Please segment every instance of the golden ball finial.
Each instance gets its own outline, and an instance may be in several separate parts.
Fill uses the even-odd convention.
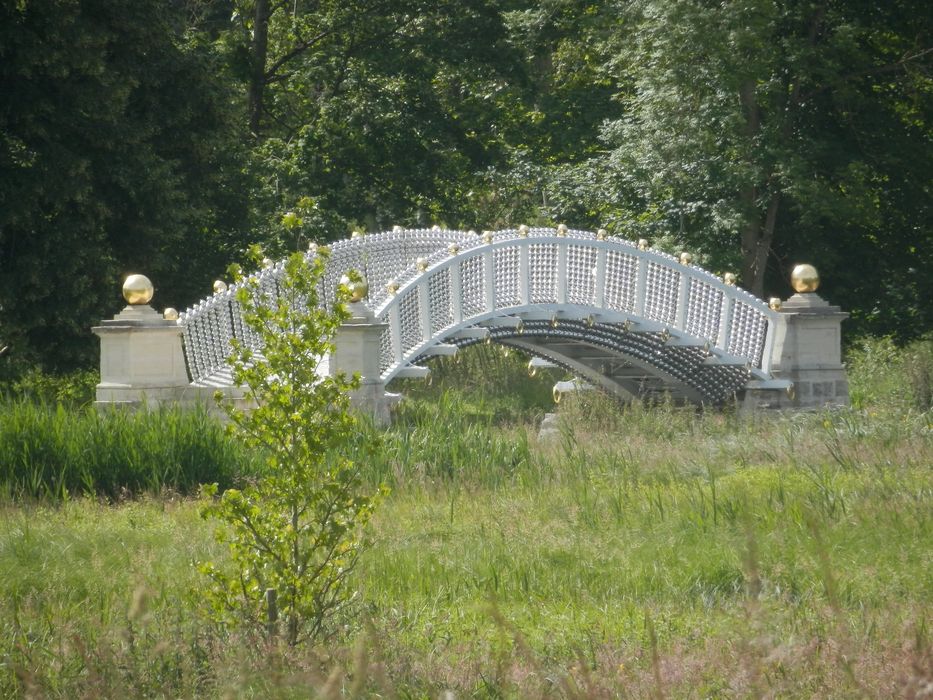
[[[339,281],[339,285],[346,288],[349,293],[349,299],[351,303],[356,303],[360,302],[368,296],[369,289],[367,280],[358,274],[354,275],[347,273],[342,275]]]
[[[529,226],[523,224],[518,227],[517,231],[519,236],[524,238],[529,236]]]
[[[154,288],[151,282],[145,275],[139,274],[131,274],[125,279],[122,289],[123,296],[129,305],[144,305],[149,303],[153,296],[154,292]]]
[[[649,249],[649,241],[643,238],[638,240],[637,245],[639,250],[645,251]]]
[[[734,273],[730,272],[726,272],[723,276],[723,282],[728,286],[736,286],[737,282],[737,277]]]
[[[769,300],[769,309],[776,311],[780,311],[782,307],[782,300],[778,297],[771,297]]]
[[[422,257],[418,257],[416,260],[416,267],[419,272],[423,272],[427,270],[428,266],[428,262],[426,258]]]
[[[179,317],[179,312],[175,308],[171,307],[166,307],[163,312],[163,319],[171,321],[177,321]]]
[[[397,293],[400,287],[399,283],[393,279],[391,279],[386,283],[386,288],[390,295],[394,295]]]
[[[607,239],[608,235],[608,231],[604,228],[599,228],[596,233],[596,239],[601,241]]]
[[[484,230],[482,234],[482,239],[484,243],[489,244],[493,242],[493,232],[488,230]]]
[[[568,227],[564,224],[559,224],[556,229],[556,235],[559,237],[566,237],[568,234]]]
[[[226,283],[222,280],[216,280],[213,284],[213,291],[216,295],[216,293],[222,293],[227,291],[228,287]]]
[[[461,249],[461,248],[458,244],[454,242],[448,246],[448,253],[451,255],[457,255]]]
[[[693,258],[691,253],[685,251],[680,253],[679,260],[681,264],[686,265],[691,265]]]
[[[813,265],[807,264],[799,264],[794,267],[791,274],[791,283],[796,292],[801,293],[810,293],[815,292],[818,288],[820,283],[820,279],[818,271]]]

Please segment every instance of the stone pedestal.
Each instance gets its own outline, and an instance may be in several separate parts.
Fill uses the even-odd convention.
[[[177,401],[188,387],[189,383],[182,346],[182,330],[175,321],[166,320],[148,305],[130,305],[111,320],[105,320],[91,330],[100,337],[101,347],[100,365],[101,381],[96,387],[96,405],[152,406],[168,401]]]
[[[384,426],[390,422],[390,411],[396,397],[386,393],[381,377],[380,367],[382,335],[388,324],[377,323],[373,312],[360,302],[348,305],[351,316],[337,331],[334,342],[335,348],[329,363],[329,372],[332,376],[341,372],[349,376],[360,374],[360,387],[350,394],[351,405],[359,411],[372,416],[377,425]]]
[[[841,322],[850,315],[827,302],[815,293],[797,293],[782,304],[772,355],[772,372],[775,378],[788,379],[794,383],[793,395],[785,400],[790,408],[813,408],[849,404],[848,380],[841,358]]]

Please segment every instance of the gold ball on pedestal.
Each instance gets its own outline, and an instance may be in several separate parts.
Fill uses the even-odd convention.
[[[163,312],[163,319],[171,321],[177,321],[179,317],[179,312],[175,308],[171,307],[166,307]]]
[[[799,293],[810,293],[815,292],[818,288],[820,283],[820,279],[818,271],[813,265],[807,264],[799,264],[794,267],[791,274],[791,284],[795,291]]]
[[[152,298],[154,293],[154,288],[152,283],[145,275],[139,274],[131,274],[125,279],[122,289],[123,296],[129,305],[141,305],[148,304]]]
[[[368,297],[369,288],[368,283],[365,278],[360,277],[354,281],[349,274],[344,274],[340,279],[339,284],[347,288],[349,292],[351,303],[357,303]]]

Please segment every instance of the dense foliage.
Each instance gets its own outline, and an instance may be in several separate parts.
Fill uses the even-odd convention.
[[[398,223],[476,228],[558,220],[697,251],[713,270],[735,269],[752,292],[787,296],[787,267],[804,258],[821,267],[825,295],[854,314],[849,328],[908,340],[931,329],[931,199],[933,90],[930,12],[919,0],[885,2],[751,0],[711,4],[695,0],[444,0],[308,1],[252,0],[142,0],[129,4],[105,0],[18,0],[0,8],[0,299],[0,374],[39,362],[51,370],[93,366],[93,341],[88,328],[118,308],[120,275],[143,271],[157,284],[156,304],[183,307],[205,293],[214,279],[254,241],[281,255],[313,239],[343,238],[351,226],[377,230]],[[285,231],[274,224],[302,201],[304,226]]]

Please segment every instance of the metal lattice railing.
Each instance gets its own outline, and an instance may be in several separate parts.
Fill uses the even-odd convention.
[[[641,330],[672,334],[716,352],[727,361],[743,360],[763,373],[770,371],[766,347],[776,314],[763,303],[737,287],[730,287],[709,273],[660,252],[638,249],[635,245],[617,238],[600,239],[581,231],[558,237],[554,229],[533,229],[523,236],[516,231],[502,231],[486,239],[475,239],[455,253],[441,249],[428,258],[426,270],[411,268],[399,275],[396,293],[378,292],[373,301],[378,317],[389,322],[382,361],[386,379],[415,360],[444,335],[499,315],[534,316],[536,311],[548,314],[574,313],[582,318],[593,312],[622,324],[628,321],[642,326]],[[428,292],[442,275],[450,294],[442,296]]]
[[[386,381],[465,328],[506,316],[532,323],[540,320],[585,322],[568,337],[610,348],[676,379],[686,377],[705,396],[736,386],[737,376],[768,377],[770,370],[770,345],[777,315],[760,300],[704,271],[658,251],[644,250],[623,239],[574,230],[524,227],[483,234],[435,229],[397,230],[349,239],[333,244],[320,291],[321,303],[332,304],[338,279],[349,269],[360,270],[371,284],[367,303],[386,326],[381,345],[381,367]],[[201,302],[181,315],[189,372],[196,383],[211,383],[224,376],[230,340],[237,337],[255,348],[258,341],[245,329],[233,287]],[[280,263],[257,273],[262,290],[274,295],[284,265]]]

